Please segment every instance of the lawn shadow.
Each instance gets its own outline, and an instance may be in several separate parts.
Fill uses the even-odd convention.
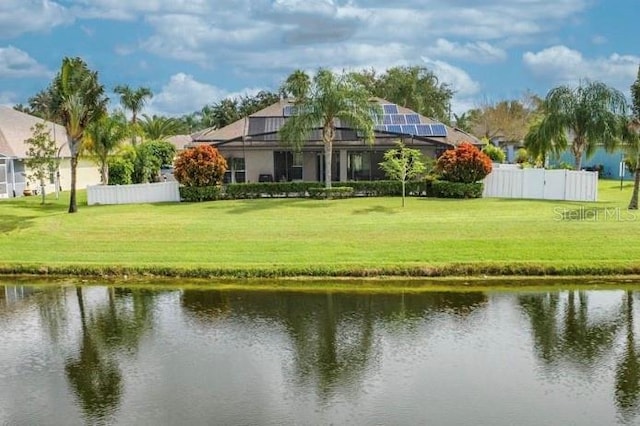
[[[389,215],[393,214],[397,214],[397,209],[379,205],[375,205],[377,206],[372,206],[367,208],[354,210],[353,213],[354,215],[358,215],[374,213],[380,213]]]
[[[16,230],[25,229],[32,227],[32,220],[36,218],[35,216],[24,216],[8,215],[4,215],[0,223],[0,234],[6,234]]]
[[[229,214],[239,214],[255,212],[291,207],[313,209],[322,208],[326,208],[330,206],[328,203],[335,200],[313,200],[302,198],[261,198],[259,199],[236,200],[236,205],[230,208],[226,212]]]

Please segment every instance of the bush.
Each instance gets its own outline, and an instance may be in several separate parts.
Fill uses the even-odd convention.
[[[309,193],[310,197],[320,199],[327,199],[348,198],[354,196],[354,188],[347,186],[337,186],[339,187],[326,188],[322,187],[318,188],[310,188]]]
[[[381,180],[379,181],[360,181],[338,182],[333,184],[334,187],[342,187],[347,186],[353,188],[356,195],[379,197],[386,196],[402,196],[402,183],[399,181]],[[427,181],[425,180],[418,180],[406,182],[406,193],[417,196],[422,195],[428,195],[429,191]]]
[[[227,162],[217,149],[209,145],[201,145],[195,148],[185,150],[177,158],[174,165],[174,175],[177,181],[183,185],[188,186],[203,187],[219,185],[222,181],[224,174],[227,169]]]
[[[196,187],[192,186],[181,186],[179,189],[182,201],[191,202],[195,202],[210,201],[217,200],[221,198],[221,187],[217,186]]]
[[[502,149],[490,143],[488,143],[483,147],[482,152],[485,154],[495,163],[504,163],[506,159],[506,155]]]
[[[432,183],[433,192],[436,197],[443,198],[481,198],[483,191],[483,182],[463,183],[437,180]]]
[[[480,181],[492,171],[492,166],[491,159],[472,145],[470,143],[464,142],[454,149],[445,151],[438,160],[436,169],[440,172],[443,179],[452,182],[471,183]]]
[[[109,185],[126,185],[132,183],[132,176],[134,168],[133,163],[129,159],[120,157],[114,157],[109,159],[108,163]]]
[[[517,164],[521,164],[529,162],[530,156],[528,152],[525,148],[520,148],[516,151],[515,156],[515,161]]]

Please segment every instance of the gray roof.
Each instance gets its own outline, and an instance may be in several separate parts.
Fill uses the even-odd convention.
[[[210,128],[191,136],[194,144],[207,143],[219,144],[241,139],[248,136],[254,140],[271,141],[278,141],[277,133],[286,120],[283,111],[285,107],[293,105],[292,99],[283,99],[257,112],[219,129],[215,128]],[[447,136],[441,137],[437,136],[421,137],[416,138],[449,145],[457,145],[462,142],[467,141],[477,145],[481,143],[476,137],[456,128],[445,126],[447,130]],[[341,128],[336,136],[336,140],[344,140],[357,139],[357,134],[346,125],[338,121],[337,127]],[[421,124],[442,124],[436,120],[418,114],[420,123]],[[398,114],[417,114],[408,108],[398,106]],[[321,140],[320,131],[311,132],[310,141]],[[392,103],[383,99],[373,98],[372,100],[382,105]]]
[[[46,127],[50,130],[51,137],[56,141],[58,148],[62,148],[60,153],[62,157],[69,157],[70,153],[67,143],[67,135],[64,127],[44,120],[40,118],[18,111],[6,106],[0,106],[0,155],[3,156],[17,158],[26,158],[27,146],[24,141],[30,138],[33,134],[32,130],[37,123],[45,123]]]

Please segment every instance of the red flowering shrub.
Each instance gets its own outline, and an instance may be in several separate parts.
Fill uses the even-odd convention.
[[[177,181],[185,186],[194,187],[201,187],[212,186],[220,184],[227,169],[227,162],[217,149],[209,145],[200,145],[195,148],[188,149],[180,153],[174,164],[174,175]]]
[[[472,183],[482,180],[486,176],[492,171],[492,163],[490,158],[468,142],[464,142],[454,149],[445,151],[437,162],[437,169],[442,176],[442,179],[453,182]]]

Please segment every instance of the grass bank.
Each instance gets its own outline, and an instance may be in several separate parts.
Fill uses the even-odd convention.
[[[49,197],[43,207],[36,197],[0,201],[0,274],[22,274],[96,276],[160,276],[197,278],[234,277],[238,278],[399,276],[418,277],[467,276],[527,276],[640,275],[640,215],[626,211],[632,186],[626,184],[621,192],[618,182],[600,181],[599,203],[487,199],[469,200],[409,199],[405,208],[400,207],[400,198],[361,198],[340,200],[274,199],[243,200],[196,203],[105,206],[86,206],[81,194],[79,213],[71,215],[66,213],[67,193],[58,200]]]

